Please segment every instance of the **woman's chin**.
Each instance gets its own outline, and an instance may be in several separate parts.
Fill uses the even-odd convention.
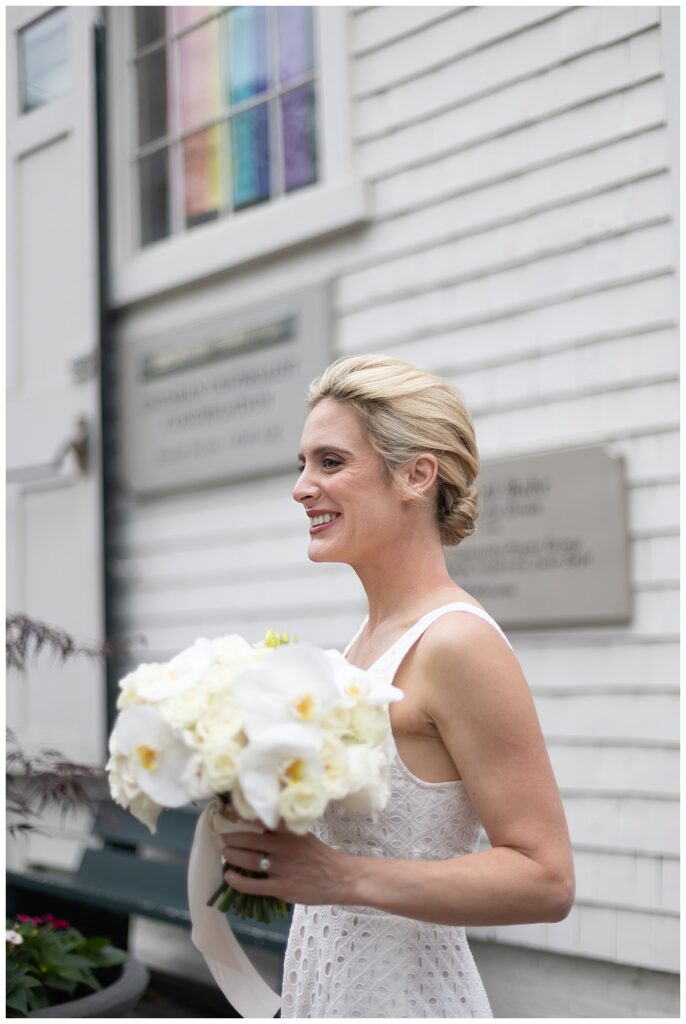
[[[336,552],[336,545],[331,545],[323,543],[319,543],[316,539],[312,539],[308,551],[308,559],[314,562],[334,562],[345,561],[340,554]]]

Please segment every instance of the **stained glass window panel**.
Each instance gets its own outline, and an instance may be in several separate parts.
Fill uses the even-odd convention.
[[[312,71],[314,63],[312,8],[280,6],[277,10],[278,14],[278,23],[280,79],[283,84]]]
[[[167,21],[167,11],[166,7],[136,6],[134,8],[136,47],[139,50],[165,36]]]
[[[215,118],[219,114],[220,100],[219,50],[218,24],[215,20],[180,37],[179,44],[181,83],[181,126],[184,131],[201,125]]]
[[[23,113],[50,102],[66,92],[68,83],[68,40],[69,16],[67,8],[60,8],[21,30],[18,37],[21,109]]]
[[[233,158],[233,204],[236,209],[268,199],[270,192],[270,183],[269,122],[267,104],[262,104],[235,116],[231,122],[231,150]]]
[[[267,9],[262,7],[244,7],[235,7],[230,11],[227,19],[229,46],[229,59],[228,63],[229,77],[227,103],[238,104],[265,91],[268,87],[268,52]]]
[[[315,95],[313,82],[283,94],[282,100],[282,116],[284,149],[285,183],[286,192],[311,184],[316,180],[317,174]]]
[[[167,131],[167,70],[165,49],[162,48],[139,60],[137,64],[139,127],[139,144],[144,145],[166,135]]]
[[[199,21],[208,17],[216,8],[212,6],[175,6],[168,9],[174,16],[176,30],[180,31]]]
[[[221,146],[219,125],[206,130],[184,140],[185,217],[187,226],[191,227],[216,218],[224,202],[223,185],[221,167]]]
[[[170,227],[169,214],[169,183],[168,150],[162,149],[139,161],[141,244],[145,245],[168,236]]]

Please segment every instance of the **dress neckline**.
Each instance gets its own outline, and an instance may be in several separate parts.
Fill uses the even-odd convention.
[[[408,635],[429,617],[448,608],[452,610],[469,610],[491,622],[498,630],[502,632],[490,615],[478,606],[467,602],[449,602],[429,611],[422,616],[409,627],[371,664],[367,668],[357,665],[353,666],[367,672],[374,669],[379,663],[396,649]],[[347,654],[357,640],[368,621],[369,616],[367,615],[352,638],[347,645],[343,653],[347,661]]]

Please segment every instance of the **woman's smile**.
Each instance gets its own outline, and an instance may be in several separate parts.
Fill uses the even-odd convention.
[[[311,536],[319,533],[333,526],[341,517],[341,513],[336,512],[326,513],[315,513],[309,512],[307,513],[311,520],[310,533]]]

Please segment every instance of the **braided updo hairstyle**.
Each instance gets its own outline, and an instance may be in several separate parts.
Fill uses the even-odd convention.
[[[361,419],[373,448],[381,457],[387,479],[412,500],[430,502],[430,498],[420,496],[397,476],[398,467],[422,452],[432,453],[438,461],[438,487],[435,511],[443,546],[453,546],[475,532],[478,513],[478,492],[473,483],[479,471],[479,459],[472,421],[458,393],[442,378],[399,360],[375,355],[362,355],[338,359],[310,384],[306,401],[310,410],[325,397],[348,403]]]

